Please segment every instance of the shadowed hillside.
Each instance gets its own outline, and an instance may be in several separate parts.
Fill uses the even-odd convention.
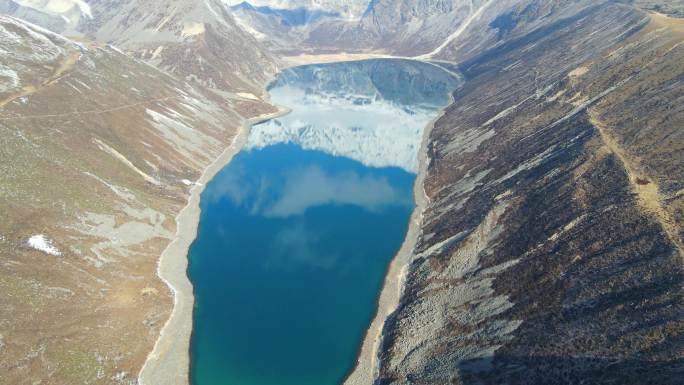
[[[430,201],[400,307],[386,322],[378,383],[531,384],[618,383],[677,384],[684,369],[682,362],[684,324],[682,222],[684,141],[681,79],[684,74],[683,21],[645,13],[623,5],[603,3],[584,10],[477,55],[459,65],[468,80],[431,134],[430,161],[425,187]]]

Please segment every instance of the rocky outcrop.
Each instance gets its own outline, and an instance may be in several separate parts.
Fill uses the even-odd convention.
[[[455,94],[455,102],[432,130],[425,190],[429,200],[413,262],[409,266],[401,304],[385,325],[377,384],[470,384],[679,383],[683,368],[683,301],[682,194],[684,140],[682,136],[681,79],[684,74],[682,20],[646,14],[631,7],[605,1],[517,35],[494,47],[473,56],[459,65],[468,80]],[[545,2],[560,11],[565,2]]]

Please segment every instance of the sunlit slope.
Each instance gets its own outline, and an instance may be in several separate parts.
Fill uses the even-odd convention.
[[[253,114],[264,109],[254,101],[222,99],[103,45],[82,45],[15,19],[0,15],[0,49],[5,59],[0,66],[0,208],[3,218],[0,224],[0,309],[0,384],[29,384],[42,381],[53,384],[128,383],[134,380],[171,309],[172,301],[167,287],[155,276],[158,257],[175,232],[174,218],[203,169],[229,145],[242,121],[236,109]]]

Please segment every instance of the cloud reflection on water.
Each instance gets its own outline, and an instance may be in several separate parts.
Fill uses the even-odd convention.
[[[370,211],[374,211],[386,205],[398,203],[399,195],[384,177],[360,176],[351,170],[336,174],[325,173],[317,164],[293,170],[287,174],[282,190],[282,195],[271,205],[263,210],[263,215],[270,217],[287,217],[293,215],[301,215],[309,208],[332,204],[346,204],[361,207]]]
[[[334,268],[340,255],[322,255],[316,243],[320,241],[320,237],[315,230],[300,223],[294,226],[284,228],[276,234],[273,239],[268,257],[264,262],[266,268],[279,269],[294,269],[304,266],[312,268],[328,270]]]
[[[370,174],[362,175],[352,170],[334,172],[326,170],[315,164],[299,166],[274,174],[248,175],[242,167],[233,167],[229,169],[218,178],[208,197],[212,203],[227,197],[235,206],[242,206],[249,214],[272,218],[283,218],[302,215],[309,209],[329,205],[352,205],[373,212],[392,205],[412,206],[412,200],[409,194],[400,192],[384,177]]]

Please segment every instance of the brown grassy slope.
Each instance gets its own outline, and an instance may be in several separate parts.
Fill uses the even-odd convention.
[[[32,86],[32,92],[16,97],[1,95],[7,101],[0,110],[0,232],[0,384],[132,384],[171,309],[173,301],[166,285],[156,277],[157,259],[175,233],[175,216],[184,205],[190,188],[184,180],[195,181],[202,171],[232,140],[243,119],[236,110],[257,114],[265,108],[254,101],[222,99],[102,45],[81,46],[9,18],[0,17],[0,25],[19,37],[18,44],[3,38],[0,47],[13,52],[3,64],[17,71],[22,84]],[[43,233],[62,254],[52,255],[29,247],[29,237]],[[60,54],[37,65],[36,55],[44,55],[51,50]],[[78,58],[72,65],[59,67],[66,58]]]

